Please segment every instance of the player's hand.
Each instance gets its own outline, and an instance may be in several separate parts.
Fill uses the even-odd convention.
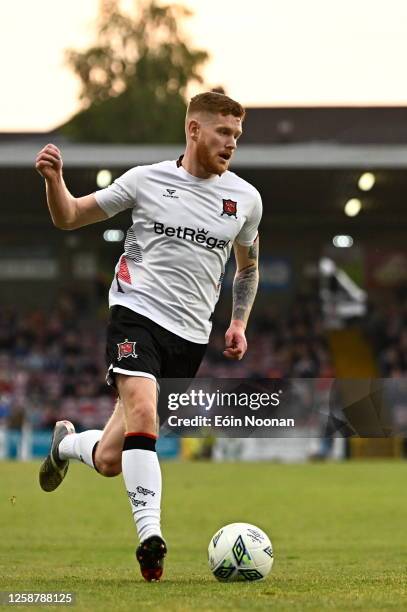
[[[234,360],[241,360],[247,349],[247,343],[245,335],[245,326],[243,322],[237,320],[232,322],[225,335],[225,349],[223,354],[226,358]]]
[[[36,158],[36,163],[35,165],[36,169],[43,178],[50,180],[60,177],[62,173],[63,162],[60,150],[54,144],[48,144],[39,152]]]

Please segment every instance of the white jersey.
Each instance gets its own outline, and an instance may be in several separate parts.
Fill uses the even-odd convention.
[[[260,194],[254,187],[233,173],[228,171],[220,176],[202,179],[189,174],[178,161],[165,161],[156,164],[136,167],[128,171],[108,187],[95,193],[98,205],[110,217],[126,209],[132,208],[132,224],[127,233],[123,254],[117,264],[109,295],[109,306],[121,305],[145,316],[176,335],[196,343],[207,343],[211,329],[211,317],[218,299],[226,265],[234,240],[244,246],[251,246],[256,238],[262,210]]]

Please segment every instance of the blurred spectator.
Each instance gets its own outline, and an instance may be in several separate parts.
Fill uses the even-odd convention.
[[[370,304],[369,315],[365,323],[365,327],[373,347],[377,355],[377,360],[381,375],[387,377],[404,377],[407,373],[407,302],[404,290],[400,290],[399,294],[388,295],[384,304]]]

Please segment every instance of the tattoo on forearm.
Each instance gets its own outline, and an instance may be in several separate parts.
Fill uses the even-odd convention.
[[[248,255],[252,263],[245,268],[238,271],[235,277],[233,285],[233,308],[232,319],[238,319],[247,322],[256,295],[258,284],[258,246],[257,240],[249,249]]]
[[[257,291],[258,281],[258,272],[257,265],[253,265],[238,272],[235,277],[233,287],[233,311],[232,318],[247,322],[254,299]]]

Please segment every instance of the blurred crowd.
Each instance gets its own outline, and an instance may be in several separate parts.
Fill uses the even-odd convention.
[[[366,328],[372,344],[378,357],[377,360],[380,372],[383,377],[394,378],[401,378],[406,376],[407,372],[407,292],[403,290],[396,294],[389,296],[384,303],[372,307],[366,323]]]
[[[81,316],[81,302],[68,295],[61,297],[56,307],[49,312],[40,309],[20,315],[14,310],[2,309],[0,313],[0,422],[6,421],[9,427],[19,428],[23,421],[29,421],[35,429],[52,427],[58,418],[68,418],[84,429],[102,426],[110,414],[115,400],[111,390],[104,382],[105,372],[105,322]]]
[[[247,333],[247,338],[249,349],[243,360],[238,362],[230,362],[223,357],[224,343],[224,335],[227,325],[226,320],[216,320],[208,349],[198,375],[202,377],[227,378],[329,378],[334,376],[330,352],[324,331],[319,300],[305,296],[299,296],[283,314],[276,309],[271,307],[251,318]]]
[[[64,295],[50,311],[38,310],[20,314],[13,310],[1,309],[0,314],[0,423],[5,423],[10,427],[19,428],[24,420],[36,428],[51,428],[57,419],[68,418],[80,429],[98,428],[103,427],[115,404],[115,393],[105,382],[105,333],[108,313],[104,311],[93,319],[76,296]],[[248,332],[249,351],[241,362],[229,362],[223,355],[226,320],[217,320],[205,358],[197,376],[220,378],[260,378],[313,377],[329,378],[334,376],[328,348],[324,335],[321,315],[317,300],[302,298],[295,302],[285,316],[269,313],[253,317]]]

